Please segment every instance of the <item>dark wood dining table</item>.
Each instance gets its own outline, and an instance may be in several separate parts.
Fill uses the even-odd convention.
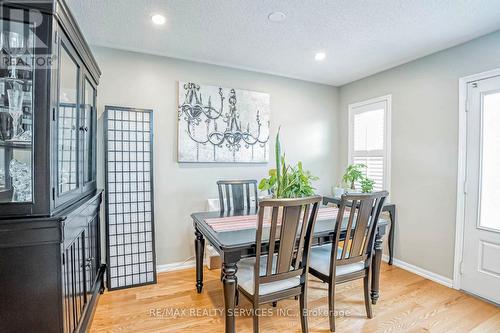
[[[205,212],[195,213],[191,215],[195,232],[196,285],[197,292],[201,294],[203,286],[203,264],[205,243],[206,239],[221,256],[225,325],[225,333],[235,333],[235,315],[237,280],[237,265],[240,258],[255,256],[256,229],[248,229],[217,232],[204,220],[214,218],[247,215],[252,215],[257,213],[255,209],[242,211],[214,212]],[[370,297],[374,305],[379,298],[379,282],[382,253],[382,238],[386,232],[388,221],[380,218],[377,230],[374,248],[371,290]],[[331,243],[335,236],[334,231],[335,219],[316,221],[313,238],[313,246]],[[267,253],[267,246],[263,232],[262,253]],[[347,218],[343,223],[341,230],[345,233]],[[341,239],[346,237],[341,234]]]

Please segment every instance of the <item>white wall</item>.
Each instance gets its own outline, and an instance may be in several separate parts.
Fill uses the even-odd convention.
[[[458,147],[458,78],[500,67],[500,31],[461,45],[440,52],[346,85],[340,88],[339,154],[339,174],[347,165],[348,123],[348,104],[392,93],[392,151],[391,200],[397,204],[399,221],[397,226],[395,246],[395,257],[401,260],[449,278],[453,277],[453,267],[456,203],[456,191]]]
[[[216,181],[220,179],[253,178],[260,180],[274,164],[273,153],[269,165],[199,164],[180,164],[176,162],[177,140],[177,84],[179,80],[266,92],[271,94],[271,133],[275,134],[278,126],[282,126],[281,137],[284,149],[290,162],[303,161],[305,167],[321,178],[316,184],[320,194],[328,194],[338,178],[337,172],[338,140],[337,130],[338,112],[338,89],[334,87],[251,72],[155,56],[96,47],[93,51],[103,72],[98,91],[98,109],[101,114],[107,105],[154,109],[154,120],[155,218],[157,262],[163,264],[183,261],[194,254],[193,231],[190,213],[204,210],[206,198],[217,198]],[[103,149],[100,141],[98,166],[103,166]],[[103,186],[103,167],[98,170],[98,183]],[[102,133],[102,116],[100,115],[100,133]],[[270,142],[271,148],[274,144],[274,136]]]

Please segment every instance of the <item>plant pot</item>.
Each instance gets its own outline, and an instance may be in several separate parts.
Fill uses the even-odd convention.
[[[334,187],[333,189],[333,193],[334,197],[336,197],[340,198],[346,191],[344,188],[338,187]]]

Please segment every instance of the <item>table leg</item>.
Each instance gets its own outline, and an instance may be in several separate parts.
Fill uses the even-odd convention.
[[[374,251],[374,255],[372,261],[372,275],[371,292],[370,297],[371,295],[372,304],[376,304],[379,297],[380,272],[381,261],[382,255],[382,238],[378,231],[375,238]]]
[[[389,239],[388,250],[389,248],[389,260],[388,264],[391,265],[393,264],[394,244],[394,231],[396,223],[396,218],[395,209],[396,208],[392,207],[387,210],[391,223],[388,237]]]
[[[235,319],[234,312],[236,304],[237,276],[236,278],[237,267],[236,263],[223,263],[222,267],[223,273],[223,286],[225,314],[225,333],[235,333]]]
[[[204,255],[205,241],[203,235],[197,230],[195,230],[195,250],[196,272],[196,288],[198,293],[201,293],[203,286],[203,259]]]

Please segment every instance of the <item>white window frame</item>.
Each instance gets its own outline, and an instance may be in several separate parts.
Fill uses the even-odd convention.
[[[382,102],[386,103],[384,131],[384,183],[383,185],[384,189],[390,192],[391,184],[391,127],[392,95],[388,95],[378,97],[348,105],[348,163],[353,164],[353,157],[354,137],[353,133],[354,127],[354,115],[362,112],[356,110],[356,109],[373,104]]]

